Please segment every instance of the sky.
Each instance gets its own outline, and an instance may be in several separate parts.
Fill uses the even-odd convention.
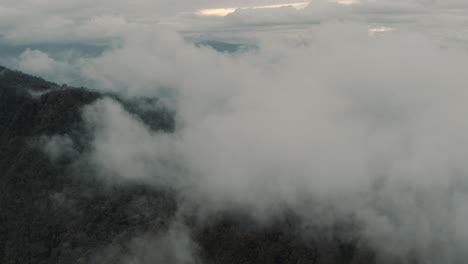
[[[112,1],[108,0],[63,1],[55,0],[44,1],[38,0],[2,0],[0,4],[0,32],[3,40],[8,43],[23,44],[50,42],[75,42],[104,41],[114,37],[118,37],[142,27],[151,27],[162,24],[175,26],[185,30],[193,29],[192,27],[199,25],[198,30],[206,30],[217,19],[202,18],[196,15],[205,12],[226,9],[230,12],[238,8],[248,8],[243,12],[235,12],[230,19],[226,19],[221,22],[223,28],[229,25],[234,26],[238,23],[262,24],[267,23],[291,24],[300,23],[306,23],[312,20],[335,19],[344,18],[352,20],[364,20],[368,23],[402,23],[409,24],[418,23],[430,27],[430,23],[442,25],[439,20],[446,22],[453,19],[458,19],[462,26],[467,4],[465,0],[412,0],[408,1],[396,0],[364,0],[356,1],[350,5],[337,5],[326,0],[314,0],[301,12],[294,12],[288,8],[274,8],[253,10],[249,8],[270,6],[271,7],[292,4],[298,7],[303,7],[300,1],[248,0],[240,1],[227,1],[199,0],[193,1],[139,0],[130,2],[123,0]],[[349,1],[339,1],[343,4]]]
[[[250,212],[260,219],[271,217],[286,207],[296,211],[306,219],[323,223],[330,219],[352,215],[362,223],[361,235],[383,256],[396,258],[410,255],[425,263],[465,263],[468,250],[468,168],[466,160],[468,145],[467,95],[468,43],[468,2],[464,0],[364,0],[340,3],[316,0],[304,6],[284,6],[288,1],[231,1],[207,0],[193,1],[105,0],[66,1],[62,0],[0,0],[0,63],[53,81],[118,93],[125,97],[151,96],[161,98],[162,103],[176,112],[176,130],[172,135],[153,131],[113,100],[105,99],[83,109],[83,118],[91,129],[93,149],[82,160],[95,168],[100,178],[109,182],[142,181],[152,186],[170,186],[184,194],[189,207],[203,205],[206,211],[214,212],[235,206]],[[62,134],[49,139],[45,149],[55,156],[74,147],[73,143]],[[200,10],[231,8],[225,16],[204,15]],[[218,47],[228,44],[238,47],[228,52],[220,52]],[[334,208],[325,215],[320,208]]]

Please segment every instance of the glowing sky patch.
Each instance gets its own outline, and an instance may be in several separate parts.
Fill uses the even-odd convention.
[[[272,8],[278,8],[282,7],[291,6],[297,9],[301,9],[307,6],[309,2],[295,2],[297,3],[279,4],[272,5],[254,6],[239,7],[219,8],[214,8],[204,9],[198,10],[197,14],[204,16],[225,16],[231,13],[235,12],[236,9],[241,8],[259,9]]]
[[[229,14],[234,12],[237,9],[235,8],[217,8],[213,9],[202,9],[197,12],[199,14],[203,16],[225,16]]]
[[[377,26],[373,27],[369,27],[368,31],[371,36],[373,35],[386,33],[395,31],[397,29],[390,27],[380,26]]]
[[[335,2],[339,4],[349,5],[354,4],[360,2],[356,0],[336,0]]]

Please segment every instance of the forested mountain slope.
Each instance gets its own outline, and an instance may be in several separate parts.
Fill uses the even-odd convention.
[[[334,263],[374,263],[374,255],[352,233],[353,227],[338,223],[331,232],[323,232],[319,229],[309,230],[310,234],[304,236],[302,227],[308,225],[293,213],[285,212],[283,216],[263,224],[257,222],[243,212],[225,211],[199,220],[194,216],[184,215],[181,220],[187,227],[196,257],[187,259],[177,258],[178,252],[152,253],[160,250],[161,244],[145,242],[142,250],[129,245],[131,240],[141,236],[153,241],[165,236],[174,218],[181,218],[178,214],[178,194],[173,191],[137,183],[110,185],[96,177],[85,163],[76,162],[89,148],[89,138],[81,114],[82,107],[105,97],[110,97],[120,102],[128,112],[138,116],[152,129],[170,133],[175,129],[173,114],[169,111],[142,112],[137,106],[140,101],[157,100],[149,98],[124,99],[84,88],[62,86],[0,66],[0,263],[168,263]],[[41,144],[45,139],[59,135],[65,136],[74,142],[75,154],[52,160]]]

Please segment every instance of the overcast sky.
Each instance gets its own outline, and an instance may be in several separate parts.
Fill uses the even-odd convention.
[[[153,27],[157,25],[172,25],[180,30],[208,30],[214,27],[225,28],[231,26],[246,25],[312,23],[326,19],[336,19],[359,20],[368,23],[398,23],[413,24],[418,23],[425,26],[436,25],[445,25],[448,21],[455,26],[466,27],[466,0],[361,0],[352,5],[337,5],[325,0],[313,0],[306,9],[298,12],[285,8],[239,12],[224,19],[201,18],[194,15],[199,9],[250,7],[301,2],[301,1],[267,0],[195,0],[191,1],[179,0],[137,0],[133,1],[121,0],[85,0],[81,1],[61,0],[1,0],[0,5],[0,36],[5,41],[12,43],[68,42],[98,40],[121,36],[129,31],[137,31],[144,26]],[[445,19],[443,23],[438,22]]]

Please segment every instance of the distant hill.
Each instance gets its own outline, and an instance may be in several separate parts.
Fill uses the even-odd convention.
[[[232,53],[243,51],[251,50],[255,48],[253,45],[242,44],[236,43],[231,43],[222,41],[212,40],[200,40],[202,41],[197,41],[196,40],[195,45],[209,47],[219,52]]]

